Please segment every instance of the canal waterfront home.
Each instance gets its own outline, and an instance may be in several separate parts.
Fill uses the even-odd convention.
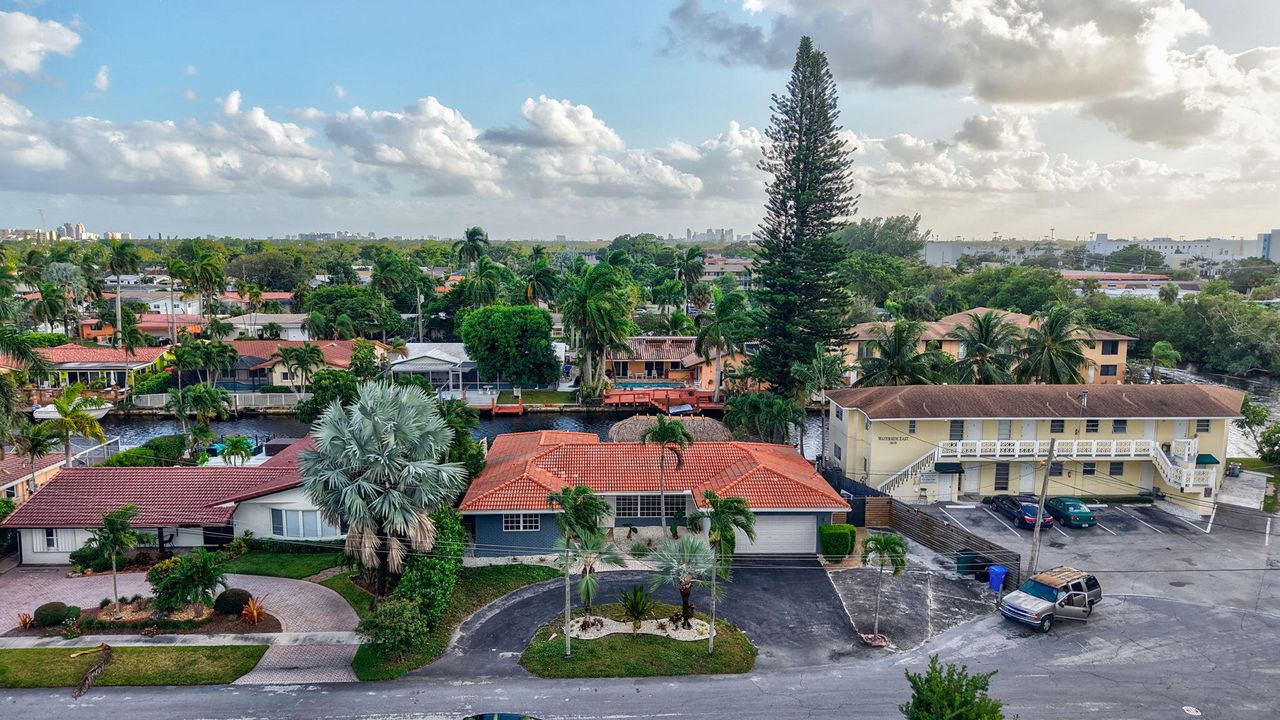
[[[689,384],[693,373],[684,365],[684,360],[695,353],[696,338],[691,336],[637,336],[625,338],[626,350],[610,349],[606,354],[606,373],[617,383],[634,382],[638,384],[649,382],[668,382],[680,385]]]
[[[308,344],[319,348],[323,357],[323,364],[311,369],[311,373],[321,369],[349,370],[356,340],[323,340],[310,342],[299,340],[231,340],[226,342],[237,351],[238,357],[230,372],[219,384],[235,391],[253,391],[262,386],[284,386],[292,388],[301,384],[303,378],[273,356],[282,348],[296,348]],[[377,341],[370,341],[380,362],[386,359],[388,347]]]
[[[103,346],[87,346],[68,343],[63,345],[34,350],[50,365],[51,373],[36,382],[37,402],[43,402],[51,392],[75,383],[80,383],[91,390],[112,400],[127,396],[136,376],[160,370],[169,358],[169,346],[135,348],[131,351]]]
[[[912,386],[853,388],[828,391],[830,433],[824,457],[848,477],[907,501],[947,501],[1006,493],[1038,493],[1047,460],[1050,495],[1091,496],[1133,496],[1159,490],[1169,499],[1196,513],[1209,514],[1222,479],[1230,422],[1239,416],[1244,392],[1210,385],[916,385]],[[1051,440],[1055,454],[1048,458]]]

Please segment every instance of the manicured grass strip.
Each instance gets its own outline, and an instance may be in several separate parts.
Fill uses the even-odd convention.
[[[496,565],[487,567],[464,568],[452,596],[449,607],[421,650],[401,660],[383,659],[369,645],[361,645],[353,662],[354,672],[360,680],[379,680],[394,679],[435,659],[444,651],[457,627],[468,617],[489,603],[522,587],[560,576],[554,568],[535,565]]]
[[[230,683],[254,668],[266,650],[266,645],[244,646],[149,647],[114,647],[112,661],[94,686],[197,685]],[[35,687],[72,687],[78,685],[87,669],[99,659],[97,652],[71,659],[71,653],[87,649],[42,649],[0,649],[0,687],[12,688]]]
[[[577,404],[577,394],[573,391],[558,391],[522,390],[522,396],[524,404]],[[500,392],[498,399],[498,404],[516,404],[517,400],[512,391],[506,390]]]
[[[1263,473],[1271,476],[1268,481],[1274,488],[1274,492],[1269,496],[1264,496],[1262,511],[1272,513],[1277,512],[1280,493],[1280,475],[1277,475],[1274,467],[1259,458],[1228,458],[1227,462],[1238,462],[1247,470]]]
[[[340,574],[318,583],[335,591],[345,599],[361,619],[370,614],[369,604],[374,596],[358,586],[352,581],[352,574]]]
[[[251,551],[240,557],[224,563],[224,570],[229,573],[270,576],[298,579],[305,578],[337,565],[341,562],[341,553],[275,553],[263,551]]]
[[[650,635],[615,634],[594,640],[572,640],[572,657],[565,659],[561,621],[554,621],[539,631],[520,659],[521,665],[534,674],[546,678],[642,677],[708,674],[732,674],[749,672],[754,665],[757,651],[744,634],[731,624],[718,620],[714,655],[708,655],[706,640],[688,642]],[[651,617],[666,617],[677,611],[676,607],[659,604]],[[599,614],[619,619],[619,606],[598,607]],[[710,618],[700,613],[696,615],[705,621]]]

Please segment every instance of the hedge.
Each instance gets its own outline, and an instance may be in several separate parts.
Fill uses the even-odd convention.
[[[256,389],[256,393],[271,393],[275,394],[284,393],[292,393],[294,389],[287,386],[279,385],[265,385]]]
[[[854,526],[846,524],[829,524],[818,527],[823,557],[830,562],[840,562],[849,556],[855,547],[856,531]]]
[[[289,554],[330,553],[344,550],[345,540],[322,541],[312,540],[294,542],[253,537],[247,539],[248,548],[253,551]]]
[[[186,437],[182,435],[166,435],[153,438],[138,447],[122,451],[100,464],[104,467],[167,467],[176,465],[186,451]]]
[[[135,378],[132,390],[134,394],[142,395],[166,393],[169,389],[177,387],[177,374],[161,371],[139,378]]]
[[[57,347],[70,342],[68,335],[61,333],[51,333],[29,332],[23,334],[22,338],[29,347],[37,348]]]
[[[414,554],[405,562],[405,570],[394,591],[392,596],[416,603],[428,626],[436,627],[447,608],[462,569],[462,559],[467,542],[467,534],[462,525],[462,517],[456,509],[450,508],[432,513],[432,520],[436,529],[433,550],[428,554]]]

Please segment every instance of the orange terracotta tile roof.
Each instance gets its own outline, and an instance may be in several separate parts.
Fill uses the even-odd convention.
[[[549,510],[545,496],[567,485],[585,485],[602,494],[658,492],[659,448],[639,443],[602,443],[595,434],[544,431],[498,435],[488,453],[486,469],[474,479],[459,508],[464,512]],[[736,442],[699,442],[684,451],[684,465],[677,469],[668,450],[665,487],[671,493],[691,493],[701,507],[703,490],[743,497],[753,509],[802,509],[845,510],[849,506],[792,446]]]
[[[71,363],[111,363],[148,364],[153,362],[168,351],[168,346],[158,347],[136,347],[133,353],[128,353],[124,350],[103,346],[88,347],[71,343],[47,348],[37,348],[36,351],[52,364]]]

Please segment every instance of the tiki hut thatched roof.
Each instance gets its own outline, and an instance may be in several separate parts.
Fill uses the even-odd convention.
[[[697,442],[714,441],[734,441],[733,433],[722,423],[711,418],[698,416],[678,416],[669,418],[684,424]],[[656,423],[656,415],[636,415],[614,424],[609,430],[608,437],[611,442],[639,442],[642,434]]]

